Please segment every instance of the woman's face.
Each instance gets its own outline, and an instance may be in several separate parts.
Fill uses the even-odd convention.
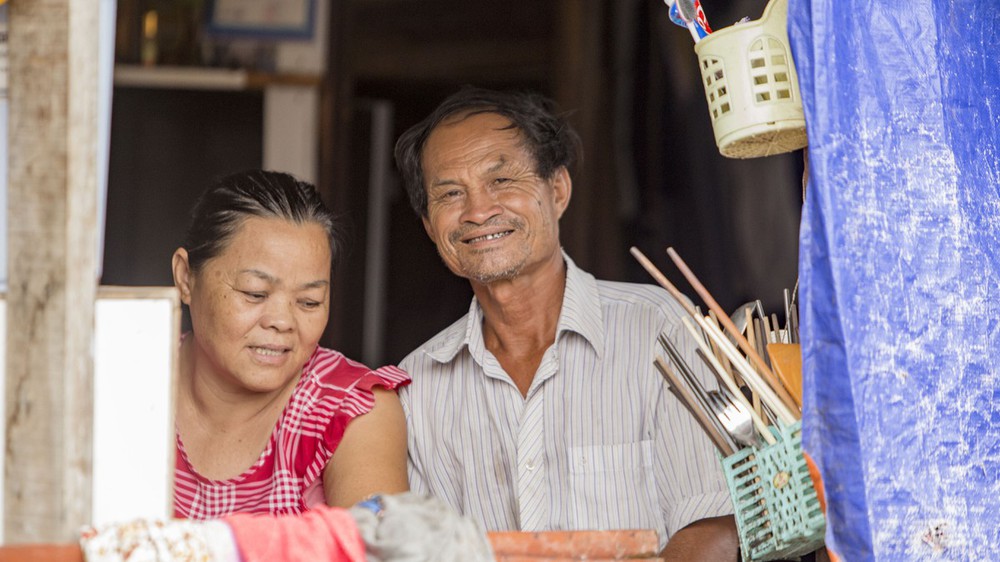
[[[299,225],[281,219],[253,217],[245,220],[222,253],[204,263],[197,274],[186,268],[187,254],[182,248],[174,257],[175,276],[182,299],[190,308],[195,348],[197,376],[215,376],[219,383],[254,392],[270,392],[280,390],[296,377],[317,346],[328,320],[331,256],[327,235],[323,227],[314,223]]]

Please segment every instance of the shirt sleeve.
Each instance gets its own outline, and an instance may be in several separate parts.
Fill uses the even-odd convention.
[[[410,406],[411,393],[408,388],[401,388],[399,394],[407,424],[408,455],[407,470],[410,490],[419,494],[426,495],[431,493],[425,477],[421,460],[421,452],[412,425],[412,419]]]

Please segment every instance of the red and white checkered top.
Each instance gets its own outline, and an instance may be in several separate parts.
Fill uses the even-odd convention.
[[[239,512],[281,514],[297,514],[324,500],[322,473],[337,447],[350,420],[371,410],[374,405],[373,387],[378,386],[393,389],[410,382],[409,375],[393,365],[373,370],[333,350],[318,347],[303,369],[303,373],[278,421],[266,447],[255,464],[241,475],[224,481],[210,480],[197,473],[190,463],[178,434],[176,441],[174,500],[174,516],[179,518],[212,519]]]

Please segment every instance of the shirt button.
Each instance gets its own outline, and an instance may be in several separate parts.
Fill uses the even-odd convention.
[[[533,471],[537,468],[537,464],[532,460],[528,460],[525,464],[525,468],[529,471]]]

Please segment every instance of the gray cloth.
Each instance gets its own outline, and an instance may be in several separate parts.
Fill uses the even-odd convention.
[[[368,562],[405,562],[414,561],[467,562],[490,561],[494,559],[483,529],[471,519],[461,515],[438,499],[409,492],[372,499],[350,508],[350,512],[356,521],[362,538],[365,543]]]

